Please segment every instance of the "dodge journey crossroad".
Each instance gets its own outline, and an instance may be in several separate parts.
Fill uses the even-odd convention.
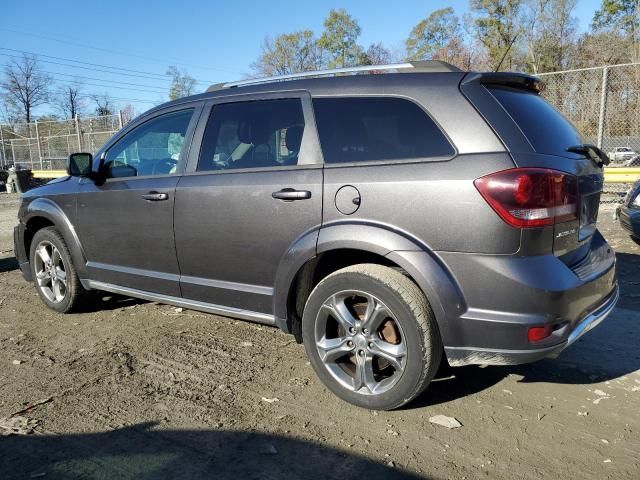
[[[520,364],[556,355],[609,315],[618,298],[614,253],[596,227],[606,154],[585,142],[575,128],[539,95],[544,85],[536,78],[522,74],[462,72],[444,63],[425,62],[311,73],[215,85],[205,93],[162,104],[129,123],[93,155],[81,152],[70,156],[66,176],[23,194],[15,236],[15,251],[24,277],[33,282],[44,304],[59,312],[73,312],[94,289],[277,326],[303,343],[313,370],[329,389],[344,400],[369,409],[395,409],[412,400],[428,386],[441,364]]]

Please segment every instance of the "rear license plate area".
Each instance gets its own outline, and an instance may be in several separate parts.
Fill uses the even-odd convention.
[[[581,241],[591,236],[595,232],[596,228],[600,199],[600,192],[582,196],[581,199],[579,241]]]

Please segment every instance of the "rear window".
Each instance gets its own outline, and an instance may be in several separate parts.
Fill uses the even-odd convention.
[[[448,157],[454,155],[454,149],[442,132],[430,117],[414,103],[404,99],[392,98],[359,97],[361,98],[321,98],[313,100],[316,121],[325,162],[334,163],[359,162],[381,160],[398,160],[428,157]]]
[[[506,87],[488,87],[488,89],[518,125],[537,153],[568,156],[566,148],[584,143],[581,136],[572,124],[544,99],[535,93]]]

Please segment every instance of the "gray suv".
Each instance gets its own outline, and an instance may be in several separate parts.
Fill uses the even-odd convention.
[[[15,252],[25,278],[33,281],[44,304],[59,312],[73,311],[90,290],[104,291],[277,326],[303,343],[312,366],[326,386],[345,401],[371,409],[394,409],[410,401],[427,387],[441,364],[520,364],[556,355],[599,322],[613,309],[618,297],[614,253],[596,227],[606,154],[583,142],[575,128],[539,95],[542,83],[523,74],[462,72],[446,65],[425,63],[369,67],[370,74],[351,74],[366,68],[246,81],[211,87],[208,92],[168,103],[148,111],[121,130],[95,154],[72,154],[67,176],[24,194],[15,233]]]

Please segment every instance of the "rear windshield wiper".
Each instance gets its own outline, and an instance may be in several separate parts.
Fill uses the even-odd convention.
[[[610,160],[606,153],[599,148],[595,145],[591,144],[581,144],[579,145],[571,146],[566,149],[569,152],[580,154],[587,156],[593,160],[598,166],[602,167],[609,164]]]

